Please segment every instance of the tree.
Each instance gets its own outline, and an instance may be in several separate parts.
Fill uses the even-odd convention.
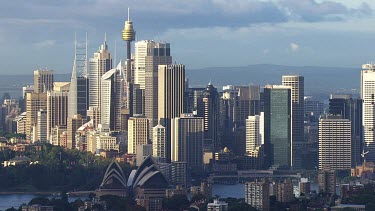
[[[42,197],[35,197],[37,198],[33,198],[28,204],[29,205],[39,205],[46,206],[50,205],[50,200],[48,198]]]
[[[169,210],[182,210],[188,208],[190,203],[186,195],[176,195],[170,198],[164,198],[163,201],[163,208]]]

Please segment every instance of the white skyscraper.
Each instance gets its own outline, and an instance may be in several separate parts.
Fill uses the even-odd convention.
[[[103,74],[112,69],[112,58],[105,40],[104,42],[96,53],[94,53],[94,57],[89,59],[89,106],[92,107],[98,107],[100,112],[101,94],[101,78]]]
[[[247,120],[246,121],[246,152],[249,152],[254,150],[259,146],[264,143],[264,116],[262,111],[261,115],[249,116]]]
[[[375,162],[375,144],[374,140],[375,136],[375,132],[374,128],[375,122],[375,64],[364,64],[362,65],[361,78],[361,98],[363,101],[363,106],[362,110],[363,114],[362,120],[363,128],[363,132],[365,148],[364,150],[370,152],[366,156],[367,161]]]
[[[349,119],[342,119],[341,116],[327,116],[327,119],[319,119],[319,169],[321,170],[327,168],[334,170],[349,170],[351,167],[351,123]]]
[[[104,74],[101,79],[101,113],[100,111],[101,119],[101,125],[109,125],[110,130],[119,131],[121,130],[121,79],[120,72],[121,62],[117,69],[112,69]]]
[[[145,71],[146,73],[146,57],[149,56],[170,56],[170,52],[169,43],[160,43],[150,40],[143,40],[141,41],[135,42],[135,50],[134,59],[135,63],[134,78],[134,84],[138,84],[140,85],[140,89],[145,89],[146,87],[145,82],[146,84],[145,75],[146,77]],[[171,64],[172,59],[168,59],[168,61],[166,62],[162,62],[159,64]],[[157,70],[157,66],[156,64],[156,68]]]

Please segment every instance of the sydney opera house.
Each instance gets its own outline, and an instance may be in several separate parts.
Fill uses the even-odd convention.
[[[151,156],[148,156],[142,163],[137,170],[133,170],[130,174],[128,180],[126,178],[123,171],[119,165],[116,161],[112,161],[108,167],[105,173],[104,177],[100,186],[96,191],[96,196],[110,195],[125,196],[134,197],[137,203],[138,204],[146,208],[146,210],[160,210],[162,206],[162,200],[165,195],[167,189],[170,185],[166,178],[158,168],[155,162]]]

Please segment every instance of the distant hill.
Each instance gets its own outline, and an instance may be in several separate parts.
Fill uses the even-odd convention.
[[[347,93],[359,93],[360,81],[360,68],[325,67],[309,66],[288,66],[265,64],[259,64],[240,67],[213,67],[198,69],[187,69],[186,73],[191,86],[205,86],[211,81],[215,87],[222,90],[222,86],[230,84],[235,85],[257,84],[261,85],[272,84],[281,84],[281,76],[287,74],[297,74],[305,76],[305,93],[310,94],[323,93],[327,94],[336,92]],[[33,83],[33,76],[31,71],[29,75],[4,75],[0,76],[0,97],[7,92],[13,97],[20,97],[22,94],[22,87]],[[55,74],[55,81],[70,81],[70,74]]]
[[[189,82],[193,85],[205,86],[210,81],[216,86],[221,88],[221,86],[231,84],[240,84],[244,85],[249,84],[257,84],[261,85],[272,84],[281,84],[281,79],[282,75],[293,74],[303,75],[305,79],[305,92],[308,93],[325,92],[329,93],[334,92],[348,92],[359,93],[360,81],[360,68],[325,67],[309,66],[288,66],[264,64],[259,64],[257,65],[251,65],[243,67],[214,67],[198,69],[187,70],[187,77],[189,78]]]

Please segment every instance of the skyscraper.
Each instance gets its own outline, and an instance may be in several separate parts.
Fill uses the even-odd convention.
[[[33,126],[36,126],[37,122],[37,114],[39,110],[44,109],[42,110],[47,110],[47,93],[27,93],[26,96],[26,139],[27,141],[31,141],[32,137],[31,138],[32,130]]]
[[[292,108],[291,117],[291,127],[292,151],[293,154],[292,159],[292,164],[293,168],[298,169],[302,168],[302,157],[300,153],[302,149],[293,148],[297,146],[296,142],[304,142],[304,77],[299,75],[286,75],[282,77],[282,85],[290,87],[291,91],[291,110]]]
[[[183,112],[184,108],[185,82],[185,66],[181,64],[176,65],[159,65],[158,76],[158,113],[159,123],[163,125],[166,129],[166,157],[168,161],[170,159],[171,151],[171,119],[176,117],[180,117]]]
[[[340,116],[327,116],[326,119],[320,119],[319,124],[319,169],[323,169],[328,167],[332,170],[349,170],[351,167],[351,123],[349,119],[344,119]]]
[[[172,119],[172,123],[171,132],[172,130],[171,139],[171,161],[178,161],[187,162],[188,167],[194,170],[202,170],[203,166],[203,150],[204,128],[204,119],[201,117],[195,117],[191,114],[182,114],[181,117],[177,117]]]
[[[361,164],[361,156],[363,144],[362,133],[362,99],[353,99],[351,95],[342,95],[332,94],[329,101],[329,113],[335,115],[341,115],[343,119],[349,119],[351,123],[351,131],[352,141],[351,145],[352,163],[352,167],[354,167]]]
[[[86,118],[89,104],[89,80],[86,75],[80,75],[82,76],[77,75],[76,66],[74,63],[71,79],[70,87],[68,97],[69,98],[68,103],[69,103],[68,108],[68,115],[69,117],[73,117],[74,115],[79,114],[84,118]]]
[[[48,91],[47,94],[47,129],[46,127],[47,133],[47,138],[49,141],[51,130],[56,126],[66,126],[67,124],[68,112],[68,91]]]
[[[210,83],[209,83],[206,88],[206,89],[203,93],[204,116],[204,150],[212,151],[216,150],[219,146],[219,138],[218,134],[219,130],[220,112],[219,106],[220,100],[219,94],[216,88]]]
[[[100,106],[101,100],[101,78],[103,74],[112,69],[112,58],[107,46],[106,39],[104,42],[96,53],[94,53],[94,57],[89,59],[89,91],[90,89],[89,96],[89,106],[92,107],[98,107],[99,112],[101,110]]]
[[[148,119],[142,116],[133,116],[135,117],[130,117],[128,121],[128,154],[136,154],[137,152],[137,146],[142,145],[148,144],[148,139],[149,135],[148,130],[149,122],[148,124]]]
[[[264,114],[262,111],[261,115],[249,116],[247,120],[246,121],[246,151],[247,153],[254,150],[258,147],[264,143]]]
[[[364,147],[365,152],[369,151],[366,157],[367,161],[375,162],[375,129],[374,127],[375,117],[375,66],[374,64],[362,64],[361,79],[361,98],[363,101],[362,119],[363,131],[363,137],[365,146]]]
[[[121,130],[121,82],[120,69],[112,69],[107,72],[102,76],[101,81],[101,110],[100,115],[101,113],[101,125],[109,125],[110,130],[119,131]],[[120,64],[119,66],[121,66],[121,62]],[[122,67],[117,67],[120,68]]]
[[[150,129],[158,124],[158,65],[164,65],[172,63],[172,58],[170,55],[170,43],[159,43],[152,41],[140,41],[136,43],[135,64],[135,83],[140,85],[140,88],[144,87],[145,91],[145,115],[149,120]],[[145,78],[143,83],[142,71],[144,67]],[[141,46],[143,50],[143,54],[140,51]]]
[[[290,131],[291,123],[291,92],[290,87],[286,86],[278,85],[267,85],[264,89],[264,118],[265,124],[264,126],[265,134],[266,154],[270,156],[268,161],[272,161],[270,162],[277,167],[286,168],[290,168],[292,159],[292,150],[291,129]]]
[[[53,70],[35,70],[34,73],[34,92],[37,93],[43,93],[49,91],[51,91],[53,88],[54,76]]]
[[[131,42],[135,40],[135,32],[133,28],[133,23],[130,19],[130,10],[128,7],[128,19],[129,20],[125,21],[124,28],[122,32],[122,38],[126,43],[127,50],[126,65],[126,76],[124,86],[126,94],[126,98],[125,107],[130,110],[129,111],[129,115],[133,115],[133,90],[132,71],[131,50]]]

